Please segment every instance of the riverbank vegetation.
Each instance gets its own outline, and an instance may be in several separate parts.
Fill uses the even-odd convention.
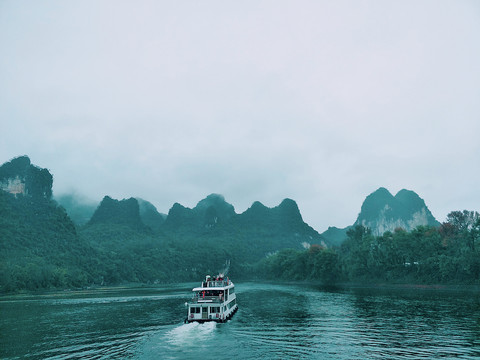
[[[417,283],[476,284],[480,282],[480,218],[478,213],[464,210],[451,212],[444,223],[439,227],[420,226],[410,232],[400,228],[392,232],[386,232],[381,236],[374,236],[369,229],[358,225],[347,232],[347,238],[338,249],[328,249],[313,245],[306,251],[283,250],[261,262],[260,268],[268,279],[304,279],[319,280],[326,283],[333,283],[341,281],[364,282]]]

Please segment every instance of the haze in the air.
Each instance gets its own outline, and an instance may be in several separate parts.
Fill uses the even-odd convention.
[[[191,207],[210,193],[221,193],[240,213],[257,200],[274,207],[287,197],[296,200],[305,221],[321,232],[329,226],[343,227],[353,223],[367,194],[383,186],[394,194],[404,187],[419,193],[439,222],[452,210],[478,210],[480,166],[480,3],[476,1],[245,1],[241,2],[207,1],[168,2],[164,1],[0,1],[0,116],[1,122],[0,163],[26,153],[36,165],[48,168],[54,176],[54,194],[75,191],[97,201],[105,195],[120,199],[135,196],[151,201],[164,214],[176,202]]]

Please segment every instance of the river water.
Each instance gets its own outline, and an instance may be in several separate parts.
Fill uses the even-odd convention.
[[[195,284],[183,284],[158,288],[122,289],[106,289],[87,292],[70,292],[41,296],[0,298],[0,359],[7,359],[269,359],[431,359],[448,358],[469,359],[480,358],[480,297],[478,292],[431,289],[327,289],[306,285],[289,285],[246,283],[237,283],[236,291],[239,310],[228,323],[183,324],[185,305]]]

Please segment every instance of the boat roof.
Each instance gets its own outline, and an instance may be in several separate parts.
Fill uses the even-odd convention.
[[[194,288],[193,289],[192,291],[196,291],[211,290],[223,290],[234,287],[233,281],[232,283],[231,281],[227,284],[229,285],[221,286],[202,286]]]
[[[228,285],[230,286],[220,287],[198,287],[193,289],[192,291],[196,291],[211,290],[225,290],[225,289],[233,287],[233,286]]]

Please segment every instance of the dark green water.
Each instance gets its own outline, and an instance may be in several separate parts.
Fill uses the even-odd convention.
[[[480,358],[480,296],[474,291],[459,292],[436,290],[377,290],[373,289],[329,290],[303,285],[297,286],[248,283],[236,283],[239,310],[229,323],[183,324],[185,309],[184,304],[194,283],[161,288],[112,290],[31,297],[16,297],[0,298],[0,359],[223,359],[399,359]]]

